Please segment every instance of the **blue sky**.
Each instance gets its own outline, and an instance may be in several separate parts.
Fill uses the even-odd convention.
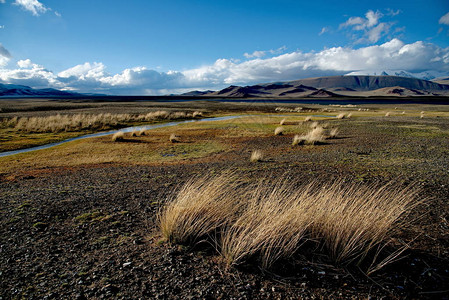
[[[85,92],[97,92],[115,94],[160,94],[197,89],[218,89],[231,84],[243,84],[296,79],[315,76],[334,75],[385,69],[402,70],[414,73],[430,71],[434,74],[449,74],[449,0],[429,1],[295,1],[291,0],[219,1],[192,0],[188,1],[100,0],[0,0],[0,82],[29,85],[37,88],[48,87]]]

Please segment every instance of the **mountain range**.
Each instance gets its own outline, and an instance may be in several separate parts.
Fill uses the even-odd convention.
[[[12,97],[19,96],[31,97],[48,96],[52,97],[55,96],[59,96],[63,97],[80,95],[79,93],[62,91],[60,90],[50,88],[42,89],[34,89],[28,86],[21,85],[7,84],[0,84],[0,96],[14,96]]]
[[[208,91],[204,92],[195,91],[187,94],[208,97],[229,97],[244,98],[251,97],[290,98],[317,97],[321,98],[326,97],[352,96],[357,97],[384,96],[398,96],[402,97],[419,96],[449,96],[449,87],[444,80],[437,82],[408,77],[404,77],[385,75],[380,76],[352,75],[345,75],[341,76],[336,76],[312,78],[291,81],[260,84],[248,86],[236,86],[232,85],[219,91],[212,92]]]
[[[386,75],[375,76],[371,75],[344,75],[326,77],[310,78],[292,81],[267,83],[245,86],[237,86],[233,85],[218,91],[193,91],[176,96],[194,97],[241,98],[255,98],[259,97],[280,98],[315,98],[344,97],[397,96],[401,97],[420,96],[449,96],[449,76],[433,79],[432,81],[420,79],[413,77],[406,77]],[[0,84],[0,96],[7,97],[66,97],[101,96],[99,95],[85,94],[63,91],[51,88],[43,89],[34,89],[28,86],[8,84]]]

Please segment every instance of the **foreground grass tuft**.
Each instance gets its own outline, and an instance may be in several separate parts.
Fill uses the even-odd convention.
[[[164,238],[171,242],[184,244],[197,242],[202,239],[221,230],[234,221],[237,213],[240,209],[240,201],[236,189],[239,183],[232,175],[225,174],[217,177],[209,176],[191,180],[182,187],[175,197],[170,200],[158,216],[158,221],[160,229]]]
[[[391,183],[381,186],[350,183],[339,180],[322,184],[314,182],[295,188],[296,183],[279,180],[239,186],[236,175],[227,173],[219,176],[209,176],[189,181],[163,209],[159,217],[160,228],[163,235],[169,241],[179,243],[194,242],[206,238],[218,248],[229,266],[245,263],[251,258],[258,258],[263,267],[270,267],[280,259],[286,259],[304,249],[305,245],[314,244],[319,254],[338,265],[359,264],[371,253],[375,254],[386,246],[397,233],[407,227],[406,216],[418,203],[418,189],[407,188]],[[373,255],[372,270],[377,270],[389,261],[375,262],[377,255]]]

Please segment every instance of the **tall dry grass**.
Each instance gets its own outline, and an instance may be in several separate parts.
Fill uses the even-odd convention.
[[[114,142],[119,141],[123,141],[125,136],[123,131],[121,131],[114,133],[112,136],[112,141]]]
[[[216,233],[235,221],[237,213],[241,208],[241,203],[240,196],[237,192],[237,188],[240,184],[233,174],[226,173],[219,176],[206,176],[202,178],[193,179],[189,181],[182,187],[174,198],[170,199],[158,216],[158,221],[163,237],[172,242],[177,243],[194,243],[208,236]]]
[[[173,133],[172,133],[169,138],[169,141],[173,143],[177,143],[180,142],[180,137]]]
[[[260,150],[255,150],[253,151],[252,151],[250,159],[251,162],[258,162],[262,160],[263,158],[263,152]]]
[[[284,127],[276,127],[276,128],[274,132],[275,135],[282,135],[284,131]]]
[[[324,128],[320,126],[317,126],[314,128],[305,135],[295,135],[293,139],[292,145],[305,144],[315,145],[316,144],[321,143],[327,138],[326,133]]]
[[[188,182],[180,191],[175,198],[166,205],[159,217],[159,222],[162,233],[169,241],[182,243],[196,241],[208,236],[220,251],[229,266],[237,265],[251,258],[258,258],[264,267],[270,267],[277,261],[301,252],[307,245],[314,244],[320,257],[325,256],[338,265],[359,264],[371,253],[375,254],[391,241],[393,237],[408,225],[407,214],[420,203],[418,190],[389,183],[382,186],[350,183],[339,180],[322,184],[317,181],[294,188],[297,184],[280,179],[273,182],[262,181],[255,184],[239,185],[235,174],[228,173],[218,176],[209,176]],[[373,255],[372,271],[383,266],[389,261],[375,262],[377,255]]]
[[[120,127],[133,122],[143,122],[159,120],[169,120],[191,118],[201,116],[201,112],[195,112],[191,113],[181,112],[156,111],[145,114],[134,115],[130,114],[112,114],[108,113],[102,114],[83,114],[63,115],[59,114],[51,116],[41,117],[23,117],[19,118],[15,117],[2,122],[2,126],[15,129],[26,132],[34,132],[38,133],[45,132],[58,132],[69,131],[92,130],[105,130]]]

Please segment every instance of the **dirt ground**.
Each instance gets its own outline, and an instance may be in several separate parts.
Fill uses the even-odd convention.
[[[132,158],[92,161],[70,160],[74,153],[56,149],[45,152],[0,159],[0,198],[1,208],[0,231],[0,293],[1,299],[214,299],[265,299],[370,298],[399,299],[408,298],[449,299],[449,120],[446,107],[409,106],[405,115],[397,113],[388,118],[383,116],[385,110],[394,111],[394,107],[383,106],[347,120],[332,119],[319,121],[340,128],[340,137],[315,146],[290,146],[293,136],[299,129],[294,125],[287,125],[284,136],[273,136],[272,130],[282,117],[266,121],[255,118],[245,122],[237,121],[212,124],[190,124],[176,129],[182,142],[172,146],[165,137],[174,129],[160,129],[151,136],[135,138],[133,143],[123,143]],[[251,263],[234,268],[226,268],[219,254],[208,245],[180,246],[162,242],[155,218],[165,201],[172,196],[180,186],[192,177],[212,172],[217,174],[230,169],[249,179],[282,177],[288,181],[306,183],[317,178],[324,182],[342,177],[349,182],[384,183],[393,180],[402,185],[419,185],[426,202],[409,215],[410,227],[395,238],[411,246],[398,260],[368,277],[358,268],[331,265],[305,260],[300,254],[266,271]],[[264,151],[264,160],[252,164],[248,159],[255,148]],[[105,137],[85,142],[102,149],[112,143]],[[432,110],[421,120],[415,113],[425,109]],[[82,149],[83,144],[66,144],[69,149]],[[51,161],[53,157],[62,153],[68,158]],[[210,148],[206,146],[208,142],[223,145]],[[143,146],[152,150],[141,155]],[[247,107],[238,112],[255,111]],[[189,149],[198,154],[187,155]]]

